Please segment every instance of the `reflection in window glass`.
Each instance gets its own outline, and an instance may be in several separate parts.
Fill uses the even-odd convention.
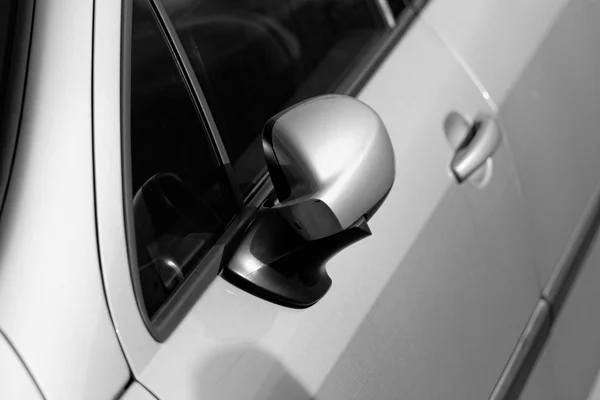
[[[15,148],[19,122],[21,104],[24,86],[24,80],[27,53],[26,48],[28,44],[26,32],[30,29],[25,22],[30,22],[26,18],[31,6],[27,0],[1,0],[0,5],[0,210],[2,209],[2,205],[9,178]]]
[[[395,17],[398,18],[402,11],[408,6],[406,5],[410,6],[411,0],[387,0],[390,7]]]
[[[145,0],[134,1],[131,52],[131,113],[130,120],[131,174],[137,259],[143,299],[148,316],[152,318],[196,266],[224,229],[237,209],[228,190],[226,178],[215,157],[202,121],[198,115],[179,71],[160,32]]]
[[[259,135],[266,121],[280,110],[294,103],[316,95],[334,91],[365,52],[385,30],[384,21],[374,2],[368,0],[162,0],[186,51],[207,99],[232,163],[243,193],[247,193],[266,169]]]

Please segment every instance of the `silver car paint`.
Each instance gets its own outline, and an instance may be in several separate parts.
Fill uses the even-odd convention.
[[[16,336],[15,345],[24,351],[24,357],[48,398],[93,398],[110,397],[128,380],[128,372],[117,344],[104,302],[94,241],[93,202],[91,156],[90,117],[90,82],[81,76],[91,69],[90,60],[72,55],[91,54],[91,1],[61,1],[38,5],[41,17],[36,20],[35,48],[28,92],[37,96],[26,104],[27,121],[18,151],[13,182],[1,224],[0,243],[0,304],[9,305],[0,310],[0,327]],[[106,0],[97,10],[97,23],[104,24],[103,36],[95,39],[95,54],[102,56],[95,63],[95,81],[98,87],[110,83],[101,93],[95,93],[95,127],[119,129],[116,83],[119,79],[117,54],[106,46],[119,44],[120,1]],[[120,154],[112,139],[95,137],[95,143],[106,140],[114,145],[101,153],[106,158],[97,162],[96,168],[100,170],[97,189],[104,202],[99,208],[119,215],[122,211],[119,182],[111,180],[120,172]],[[104,233],[103,261],[107,262],[107,268],[126,268],[127,259],[122,226],[111,227],[112,220],[100,228]],[[159,348],[148,336],[120,332],[122,339],[131,339],[128,353],[138,354],[149,361],[154,355],[147,346]],[[515,47],[525,61],[535,43],[536,26],[551,23],[550,13],[557,12],[555,1],[538,8],[544,12],[536,17],[540,23],[532,28],[525,44],[531,39],[531,48],[520,43]],[[131,291],[108,297],[115,314],[134,316],[137,309]],[[516,74],[510,69],[488,81],[492,94],[504,96]],[[119,279],[128,279],[127,275],[110,273],[104,283],[119,286]],[[119,319],[121,325],[143,327],[143,323],[134,317],[129,323]],[[520,13],[519,18],[530,18],[531,13]],[[42,70],[41,63],[55,67]],[[114,234],[114,240],[107,240],[106,234]],[[351,358],[346,364],[349,369],[354,364]],[[48,236],[55,239],[48,246]],[[68,217],[71,227],[63,223]],[[48,289],[58,289],[57,295]],[[103,376],[100,381],[91,378]],[[42,299],[33,303],[31,298]]]
[[[7,399],[36,400],[43,400],[43,397],[37,385],[19,356],[3,334],[0,331],[0,399]]]
[[[93,0],[55,0],[37,2],[35,16],[23,118],[11,181],[0,224],[0,328],[14,345],[47,399],[106,399],[116,396],[128,382],[130,374],[110,318],[104,293],[98,255],[94,206],[92,131],[92,64]]]
[[[489,91],[491,98],[497,105],[522,183],[523,195],[528,207],[528,218],[534,232],[532,244],[536,255],[541,296],[552,302],[569,273],[573,243],[580,243],[580,230],[590,223],[590,210],[596,207],[600,178],[600,136],[597,129],[600,124],[600,52],[598,47],[600,4],[593,0],[569,0],[482,2],[437,0],[426,10],[423,17],[472,69],[473,73]],[[597,339],[600,332],[600,320],[591,305],[599,303],[600,293],[592,282],[599,269],[596,243],[580,268],[580,273],[563,308],[558,315],[546,348],[534,371],[523,398],[563,398],[582,399],[591,387],[600,364],[600,352]],[[471,12],[449,17],[448,10],[467,6]]]
[[[515,161],[522,174],[523,194],[529,206],[536,239],[534,244],[540,267],[539,276],[544,287],[542,295],[553,303],[568,276],[572,274],[570,256],[573,244],[581,241],[581,233],[596,219],[600,189],[600,130],[600,49],[597,42],[600,37],[600,3],[586,0],[571,0],[567,4],[517,82],[500,106],[500,115],[506,126],[508,139],[513,144]],[[580,268],[570,293],[557,317],[539,364],[541,369],[546,362],[552,371],[546,385],[555,389],[554,399],[585,399],[592,387],[600,366],[600,318],[596,306],[600,301],[598,286],[600,274],[600,244],[597,238]]]
[[[295,231],[307,240],[317,239],[332,235],[347,228],[374,208],[391,189],[395,175],[394,153],[388,132],[377,113],[367,105],[349,96],[325,95],[307,101],[286,110],[272,119],[273,123],[271,130],[272,144],[267,143],[267,162],[278,164],[290,188],[290,195],[274,207]]]
[[[107,296],[115,324],[135,377],[160,398],[171,399],[276,397],[286,387],[292,395],[331,398],[381,396],[400,389],[410,398],[432,398],[445,390],[450,398],[466,394],[480,398],[489,394],[538,297],[537,288],[527,236],[522,225],[523,209],[515,174],[504,148],[495,155],[494,176],[487,188],[456,188],[448,169],[453,152],[441,128],[447,113],[455,109],[471,119],[480,111],[492,112],[476,86],[436,36],[423,24],[416,23],[380,68],[359,98],[380,114],[389,132],[397,156],[396,182],[389,198],[372,220],[373,236],[353,245],[332,259],[328,268],[334,282],[331,291],[316,306],[301,311],[282,308],[253,297],[217,277],[165,343],[156,343],[148,332],[140,316],[130,280],[122,203],[128,198],[122,187],[120,120],[120,62],[118,24],[120,13],[117,0],[111,0],[96,17],[97,56],[102,52],[95,71],[95,107],[95,140],[100,249]],[[462,382],[467,377],[471,385],[448,387],[452,378]],[[470,360],[456,365],[462,354],[469,354]],[[468,326],[472,336],[462,335],[460,327]],[[496,231],[485,230],[486,222],[498,227]],[[451,376],[446,372],[455,363]]]

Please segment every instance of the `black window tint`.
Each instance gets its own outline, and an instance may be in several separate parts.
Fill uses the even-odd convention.
[[[411,0],[387,0],[391,10],[395,17],[397,18],[407,6],[411,4]]]
[[[151,319],[197,265],[222,232],[237,210],[227,179],[216,157],[204,123],[199,115],[185,83],[146,1],[134,1],[131,48],[130,145],[131,178],[136,250],[143,302],[148,315]]]
[[[294,103],[313,96],[334,91],[370,47],[385,32],[385,22],[374,0],[163,0],[163,4],[182,42],[211,109],[243,193],[247,193],[266,169],[259,136],[266,121],[280,110]]]
[[[18,132],[24,89],[33,7],[32,1],[27,0],[1,0],[0,5],[0,210],[1,210],[5,192],[7,187]]]

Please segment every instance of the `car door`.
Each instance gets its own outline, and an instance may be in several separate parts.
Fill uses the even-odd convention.
[[[95,10],[94,141],[99,246],[107,297],[115,327],[135,378],[159,399],[325,398],[411,398],[446,399],[485,398],[491,393],[537,301],[538,287],[527,217],[517,175],[503,140],[473,177],[459,184],[449,166],[464,147],[467,135],[479,136],[478,121],[493,124],[494,111],[464,68],[431,29],[397,4],[392,8],[361,1],[341,3],[299,2],[256,2],[246,9],[197,7],[186,13],[186,3],[135,2],[121,9],[120,1],[112,0]],[[261,177],[259,132],[244,132],[283,106],[326,91],[352,93],[379,113],[388,130],[396,157],[396,180],[388,197],[369,223],[373,234],[338,253],[326,266],[334,285],[318,303],[305,309],[293,309],[265,301],[226,281],[219,273],[231,248],[229,238],[249,220],[273,187]],[[181,224],[168,224],[167,234],[156,239],[156,216],[138,195],[176,186],[188,179],[201,195],[204,227],[196,232]],[[174,243],[188,252],[196,267],[171,274],[147,261],[149,252],[168,248]],[[327,23],[344,20],[341,27]]]
[[[431,3],[421,16],[465,62],[497,106],[523,187],[523,193],[534,234],[533,240],[543,298],[552,309],[553,329],[540,364],[549,363],[554,375],[548,373],[547,385],[557,385],[556,391],[570,398],[584,398],[589,389],[600,366],[600,353],[594,339],[600,331],[600,322],[583,311],[583,298],[592,305],[598,300],[577,276],[581,269],[585,275],[594,275],[593,253],[587,257],[597,226],[599,199],[600,161],[597,156],[600,140],[597,130],[600,101],[597,86],[600,63],[597,42],[600,32],[596,23],[600,10],[595,2],[574,0],[513,2],[508,1],[480,1],[474,8],[471,3],[439,0]],[[468,4],[472,13],[458,12]],[[566,301],[565,315],[560,315]],[[565,354],[580,355],[573,359]]]

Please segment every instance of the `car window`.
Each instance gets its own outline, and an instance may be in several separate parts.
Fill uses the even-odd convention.
[[[134,1],[131,40],[130,81],[130,117],[129,152],[135,245],[138,260],[134,272],[138,277],[145,310],[149,318],[154,318],[175,291],[198,265],[238,209],[223,167],[217,160],[205,123],[195,105],[182,76],[147,2]]]
[[[23,0],[5,0],[0,2],[0,211],[4,199],[9,177],[20,120],[20,113],[25,81],[25,77],[31,25],[32,9],[31,1]]]
[[[393,15],[397,18],[407,6],[411,5],[412,1],[413,0],[387,0],[390,8],[392,11]]]
[[[127,0],[124,15],[124,54],[123,137],[125,193],[131,193],[126,209],[129,251],[135,291],[148,328],[157,340],[165,340],[203,290],[220,270],[230,242],[250,214],[241,212],[244,196],[250,200],[266,173],[261,137],[262,128],[269,118],[285,108],[310,97],[326,93],[350,93],[361,86],[402,33],[404,28],[391,31],[389,6],[381,0]]]
[[[266,170],[260,136],[263,126],[269,118],[281,110],[297,102],[319,94],[334,92],[364,54],[386,31],[387,25],[375,0],[162,0],[163,4],[186,51],[211,110],[243,194],[247,194]]]

